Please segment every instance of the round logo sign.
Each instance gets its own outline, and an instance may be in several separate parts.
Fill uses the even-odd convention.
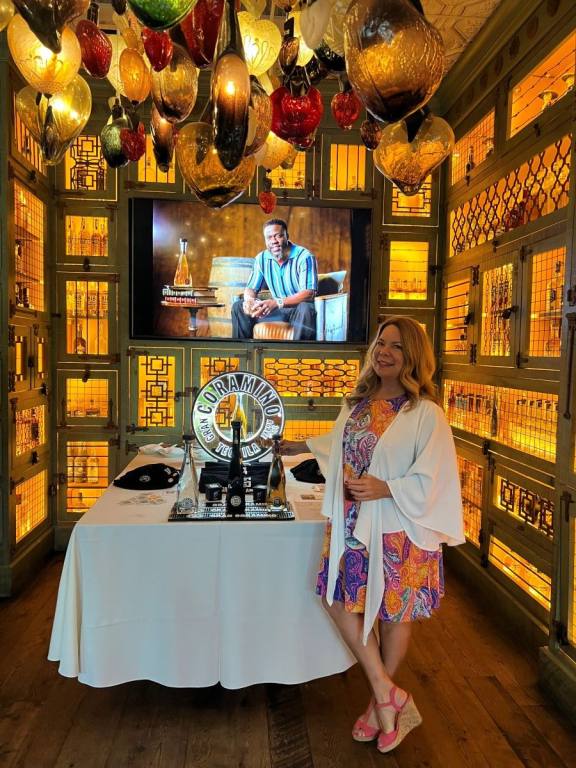
[[[192,420],[195,434],[201,446],[214,458],[227,461],[232,457],[232,435],[230,423],[236,419],[242,423],[241,442],[241,451],[243,460],[248,463],[257,461],[271,451],[271,440],[277,432],[282,432],[284,425],[284,409],[282,401],[278,393],[270,383],[260,376],[247,371],[238,371],[219,375],[210,380],[199,392],[193,405]]]

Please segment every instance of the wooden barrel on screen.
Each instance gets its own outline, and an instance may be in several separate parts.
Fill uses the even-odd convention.
[[[232,338],[232,327],[231,316],[232,304],[238,296],[242,297],[244,290],[252,271],[254,259],[247,257],[232,257],[213,257],[211,266],[209,284],[217,289],[216,294],[218,303],[222,303],[225,306],[208,309],[209,332],[211,337]]]

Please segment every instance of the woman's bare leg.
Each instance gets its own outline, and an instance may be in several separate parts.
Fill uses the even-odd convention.
[[[384,622],[380,621],[379,625],[380,637],[380,654],[388,675],[392,678],[396,673],[407,652],[411,635],[411,622]]]
[[[362,667],[377,702],[387,702],[390,697],[390,691],[394,684],[383,662],[375,633],[371,630],[366,646],[362,642],[364,614],[346,612],[343,603],[335,600],[331,606],[324,600],[324,605],[326,609],[338,628],[342,637]],[[369,723],[375,727],[379,725],[387,732],[394,730],[395,713],[392,709],[382,708],[377,715],[373,710]],[[401,692],[397,697],[401,702],[405,697]]]

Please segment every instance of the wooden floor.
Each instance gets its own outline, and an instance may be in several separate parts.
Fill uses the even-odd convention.
[[[470,595],[448,575],[448,594],[436,619],[415,626],[414,641],[398,681],[412,692],[425,721],[391,756],[381,756],[372,744],[355,744],[350,737],[351,724],[367,703],[367,693],[357,666],[347,673],[297,686],[262,685],[231,692],[217,686],[209,689],[169,689],[149,682],[137,682],[106,689],[93,689],[57,675],[57,665],[45,660],[62,560],[59,555],[48,564],[35,583],[16,599],[0,601],[0,766],[79,768],[110,767],[221,768],[349,768],[378,766],[412,768],[466,768],[474,766],[552,768],[576,765],[576,733],[544,699],[537,688],[535,660],[474,605]]]

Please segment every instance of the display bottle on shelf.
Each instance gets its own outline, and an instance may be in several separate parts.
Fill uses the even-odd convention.
[[[18,238],[15,242],[15,270],[18,276],[22,276],[24,273],[24,260],[23,245],[21,240]]]
[[[554,271],[550,280],[547,286],[547,311],[554,313],[560,312],[562,303],[564,285],[561,283],[562,261],[556,261],[554,267]]]
[[[98,257],[102,255],[102,249],[101,236],[99,231],[98,222],[98,217],[93,219],[94,224],[94,228],[91,237],[91,249],[90,247],[91,256]]]
[[[86,222],[85,218],[82,218],[81,223],[81,227],[79,240],[79,244],[80,256],[90,256],[91,239],[89,234],[86,228]]]
[[[74,247],[74,241],[75,241],[73,228],[72,225],[72,217],[67,217],[66,244],[66,255],[74,255],[75,250]]]
[[[187,252],[188,242],[186,238],[180,238],[180,251],[176,271],[174,277],[173,284],[176,286],[185,286],[192,287],[192,282],[187,257]]]
[[[74,482],[79,483],[86,483],[88,479],[88,471],[87,473],[88,463],[87,450],[84,443],[79,443],[77,450],[77,454],[74,459]]]
[[[273,455],[268,476],[267,485],[266,505],[274,509],[285,509],[287,505],[285,472],[280,451],[280,440],[281,436],[279,433],[274,436],[274,442]]]
[[[245,513],[245,499],[244,476],[243,465],[241,453],[241,422],[234,420],[232,424],[233,437],[232,442],[232,455],[229,467],[226,500],[226,515],[241,515]]]
[[[89,449],[89,454],[87,458],[87,482],[92,485],[99,485],[99,464],[98,459],[96,455],[96,448]]]
[[[40,439],[40,423],[35,408],[32,408],[30,414],[30,447],[33,448],[39,445]]]
[[[74,341],[74,354],[83,355],[87,353],[87,343],[83,336],[83,331],[82,324],[78,323],[75,340]]]
[[[241,438],[246,439],[248,432],[248,418],[244,407],[243,396],[237,393],[234,409],[231,418],[231,422],[236,421],[240,421],[241,425]]]
[[[191,511],[197,509],[199,498],[198,480],[193,455],[193,448],[194,436],[190,434],[183,435],[184,447],[184,456],[180,472],[180,476],[177,487],[177,499],[176,503],[177,509],[185,511]]]
[[[490,421],[490,433],[492,437],[498,437],[498,415],[497,398],[495,393],[492,400],[491,416]]]
[[[100,245],[100,254],[103,258],[108,256],[108,236],[107,225],[103,223],[102,227],[102,231]]]

